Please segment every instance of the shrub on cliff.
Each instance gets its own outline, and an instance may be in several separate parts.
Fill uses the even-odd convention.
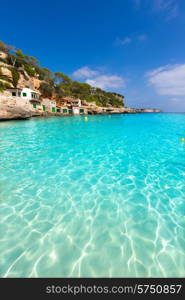
[[[55,82],[59,84],[70,84],[72,81],[69,77],[61,72],[57,72],[53,75],[55,75]]]
[[[20,75],[16,68],[11,67],[11,68],[8,69],[11,71],[12,77],[12,83],[15,88],[16,88],[20,77]]]
[[[48,98],[52,97],[52,96],[54,92],[54,87],[49,84],[45,82],[42,82],[39,89],[42,94],[44,97],[48,97]]]
[[[55,89],[55,94],[57,99],[59,99],[63,97],[64,95],[65,97],[65,94],[64,89],[63,89],[58,85],[56,85],[54,89]]]
[[[0,39],[0,51],[1,51],[5,53],[9,53],[9,52],[13,47],[7,45],[2,41]]]
[[[35,70],[32,66],[25,64],[24,63],[24,68],[27,73],[30,77],[34,77],[35,75]]]
[[[11,87],[10,86],[8,83],[0,81],[0,92],[2,92]]]
[[[37,66],[35,67],[35,71],[39,76],[39,80],[41,80],[50,81],[48,80],[52,77],[52,73],[49,69],[40,67],[41,66]]]

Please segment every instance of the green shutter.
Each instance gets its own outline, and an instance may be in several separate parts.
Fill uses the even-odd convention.
[[[43,106],[43,111],[47,110],[46,109],[46,106],[44,104]]]
[[[63,113],[67,113],[67,109],[63,109]]]
[[[55,112],[55,107],[52,107],[52,112]]]
[[[84,113],[84,109],[80,109],[80,113]]]
[[[36,104],[33,104],[33,108],[36,108]]]

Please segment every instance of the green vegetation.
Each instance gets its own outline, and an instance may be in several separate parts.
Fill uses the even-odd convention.
[[[42,82],[40,86],[40,91],[44,97],[48,97],[48,98],[52,97],[52,96],[54,92],[54,87],[46,82]]]
[[[95,88],[86,83],[82,83],[77,81],[72,80],[71,78],[61,72],[57,72],[53,74],[51,71],[46,68],[41,67],[38,60],[32,56],[25,55],[21,50],[11,46],[6,45],[4,42],[0,41],[0,51],[6,54],[6,58],[1,57],[0,60],[9,65],[12,75],[12,84],[16,88],[20,77],[20,72],[25,76],[35,77],[42,81],[40,87],[40,91],[44,97],[55,97],[57,100],[64,96],[70,96],[75,98],[79,98],[88,102],[94,102],[100,106],[111,106],[122,107],[124,98],[122,95],[115,93],[107,92],[99,88]],[[1,77],[1,72],[0,74],[0,80],[6,80]]]
[[[8,83],[7,83],[0,81],[0,92],[2,92],[11,87],[10,86]]]
[[[14,48],[12,47],[7,45],[2,41],[0,41],[0,51],[1,51],[5,53],[9,53],[10,50]]]
[[[10,88],[9,82],[11,82],[10,78],[6,75],[4,75],[3,76],[2,71],[0,66],[0,92],[1,92],[7,89],[8,88]]]
[[[24,67],[25,70],[30,77],[34,77],[36,73],[35,74],[35,70],[32,66],[25,64]]]
[[[15,88],[16,88],[20,77],[20,74],[16,68],[10,67],[9,70],[11,71],[12,77],[12,83]]]

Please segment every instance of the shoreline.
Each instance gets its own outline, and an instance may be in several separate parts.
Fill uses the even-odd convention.
[[[35,117],[48,117],[52,116],[63,117],[81,115],[87,116],[92,115],[104,115],[123,114],[127,114],[148,113],[161,113],[161,111],[157,109],[137,109],[122,107],[124,108],[112,107],[96,107],[96,110],[91,110],[86,113],[78,114],[70,113],[66,114],[59,112],[51,112],[47,111],[43,112],[39,111],[34,111],[27,108],[27,107],[15,105],[5,104],[0,104],[0,121],[19,120],[24,120],[29,119]]]
[[[51,114],[45,115],[34,115],[28,118],[18,118],[4,119],[0,119],[0,124],[1,122],[16,121],[24,121],[34,119],[38,119],[36,118],[42,119],[53,118],[57,117],[61,118],[76,117],[84,117],[99,116],[104,116],[121,115],[129,115],[129,114],[133,115],[142,114],[147,114],[143,112],[140,113],[111,113],[103,114],[85,115],[55,115]],[[169,113],[170,115],[170,112],[160,112],[160,114],[167,114]],[[153,114],[157,114],[154,112],[150,113]],[[176,114],[175,112],[174,114]]]

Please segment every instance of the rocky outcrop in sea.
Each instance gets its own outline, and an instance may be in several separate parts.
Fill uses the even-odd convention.
[[[13,106],[4,104],[0,104],[0,120],[11,120],[18,119],[16,120],[25,119],[29,119],[32,115],[33,114],[29,111],[21,107],[17,106]]]

